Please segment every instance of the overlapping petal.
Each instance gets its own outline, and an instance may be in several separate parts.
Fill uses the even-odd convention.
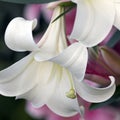
[[[26,67],[29,66],[30,63],[32,62],[34,54],[31,54],[25,57],[19,61],[15,63],[9,67],[1,71],[0,72],[0,83],[2,83],[10,81],[10,80],[15,78],[17,75],[21,74],[21,72],[23,72]]]
[[[101,42],[107,35],[110,31],[112,27],[114,22],[115,10],[113,2],[114,0],[81,0],[71,0],[77,4],[77,11],[74,26],[71,34],[71,38],[73,38],[79,41],[85,45],[85,46],[89,47],[94,46]]]
[[[16,63],[6,69],[1,71],[0,74],[0,94],[7,96],[16,96],[22,94],[26,92],[36,85],[37,82],[38,84],[38,75],[37,75],[39,71],[37,71],[40,68],[36,67],[38,66],[38,63],[33,61],[33,54],[31,54],[29,55]],[[34,70],[36,69],[36,72]],[[33,81],[34,79],[34,83]]]
[[[76,43],[72,45],[66,49],[61,53],[57,56],[51,59],[50,61],[56,62],[56,63],[61,65],[65,67],[70,71],[71,71],[72,74],[81,81],[82,79],[83,81],[86,69],[88,57],[88,55],[86,47],[78,43]]]
[[[47,103],[47,106],[56,113],[62,116],[72,116],[78,113],[80,109],[77,101],[77,98],[73,99],[71,99],[67,97],[66,96],[66,92],[68,92],[71,87],[70,80],[72,76],[68,76],[71,75],[66,69],[62,68],[61,75],[62,73],[61,77],[60,75],[58,80],[56,80],[56,89],[53,94],[50,98]]]
[[[37,74],[39,81],[35,86],[25,93],[20,95],[16,97],[17,99],[20,98],[24,98],[28,100],[36,107],[40,107],[46,103],[49,99],[50,95],[51,97],[52,95],[55,90],[56,84],[56,80],[61,79],[59,78],[60,76],[60,71],[59,69],[56,71],[57,68],[60,68],[54,64],[50,62],[46,62],[42,63],[38,63],[38,69],[33,71],[37,72]]]
[[[54,14],[53,15],[50,23],[47,30],[42,38],[38,43],[38,45],[40,49],[40,53],[38,53],[38,57],[39,55],[43,57],[43,54],[45,54],[44,57],[50,56],[52,57],[61,52],[67,47],[66,37],[65,32],[64,24],[63,20],[64,22],[64,17],[61,17],[58,21],[57,19],[54,23],[53,21],[62,11],[63,13],[63,9],[61,9],[55,8],[58,10],[54,11]],[[61,29],[56,29],[56,28],[60,28]],[[47,48],[49,47],[50,49]],[[52,45],[51,43],[52,41]]]

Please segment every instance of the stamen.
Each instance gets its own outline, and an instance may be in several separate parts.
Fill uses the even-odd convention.
[[[66,95],[68,98],[75,99],[76,98],[76,94],[74,89],[72,87],[67,93],[66,91]]]
[[[71,87],[69,91],[67,92],[66,93],[66,97],[73,99],[77,98],[76,97],[76,93],[74,89],[73,82],[73,80],[71,75],[68,71],[69,78],[71,79],[69,79]]]

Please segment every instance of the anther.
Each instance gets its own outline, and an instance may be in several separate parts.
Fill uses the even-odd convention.
[[[66,91],[66,95],[68,98],[75,99],[76,97],[76,93],[74,89],[72,87],[67,93]]]

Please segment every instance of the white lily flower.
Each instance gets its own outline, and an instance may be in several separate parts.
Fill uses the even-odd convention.
[[[29,21],[19,17],[14,19],[9,23],[5,33],[5,41],[8,47],[13,50],[18,51],[28,51],[26,50],[32,51],[30,54],[17,62],[4,70],[0,71],[0,94],[7,96],[16,96],[16,98],[24,98],[32,102],[35,107],[40,107],[45,104],[52,110],[56,113],[62,116],[70,116],[74,115],[79,112],[82,114],[83,112],[83,107],[79,106],[77,98],[77,94],[81,96],[84,99],[91,102],[101,102],[106,100],[112,96],[115,90],[114,78],[111,77],[111,83],[108,87],[104,88],[94,88],[88,85],[83,81],[87,63],[88,56],[87,49],[85,46],[79,43],[75,43],[68,47],[67,45],[65,32],[64,25],[64,18],[62,17],[54,22],[52,22],[57,16],[63,12],[63,9],[60,7],[55,8],[51,22],[46,32],[40,41],[36,45],[32,35],[32,31],[36,25],[36,20]]]
[[[72,32],[70,36],[73,39],[75,39],[79,41],[88,47],[94,46],[101,42],[101,41],[105,39],[105,38],[108,34],[113,26],[117,27],[120,31],[120,0],[70,0],[73,2],[77,4],[77,11],[74,26]]]

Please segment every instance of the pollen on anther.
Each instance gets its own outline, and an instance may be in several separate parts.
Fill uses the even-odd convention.
[[[76,93],[74,89],[70,89],[67,93],[66,91],[66,97],[73,99],[77,98],[76,97]]]

